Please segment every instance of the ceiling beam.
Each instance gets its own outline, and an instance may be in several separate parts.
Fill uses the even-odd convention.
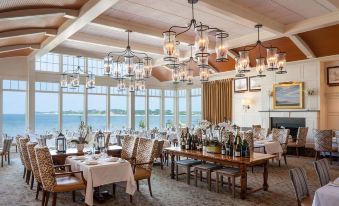
[[[53,49],[71,36],[77,32],[90,22],[96,18],[119,1],[120,0],[90,0],[81,8],[79,12],[79,16],[75,19],[70,19],[61,25],[58,30],[58,34],[54,37],[50,37],[45,40],[42,44],[42,48],[40,50],[29,55],[30,58],[38,57],[47,53]]]
[[[0,47],[0,53],[8,52],[13,51],[24,49],[28,49],[27,48],[35,50],[40,49],[40,44],[19,44],[21,45],[16,45],[6,46]]]
[[[259,23],[263,24],[263,29],[265,29],[276,34],[280,34],[284,32],[285,28],[284,24],[278,22],[269,17],[256,12],[252,9],[247,8],[240,5],[229,0],[200,0],[196,7],[200,10],[211,13],[217,13],[220,15],[224,16],[229,19],[230,18],[241,24],[252,28],[255,24]]]
[[[307,44],[307,43],[302,40],[302,38],[301,38],[297,35],[290,35],[288,36],[295,45],[304,53],[307,58],[314,58],[316,57],[314,53]]]
[[[335,25],[339,23],[339,11],[335,11],[321,16],[311,18],[287,25],[285,34],[287,35],[291,35],[300,33],[325,27]]]
[[[80,11],[72,9],[54,8],[41,8],[37,9],[24,9],[9,11],[0,13],[0,22],[2,21],[15,20],[19,20],[39,17],[45,17],[59,15],[64,15],[65,18],[72,19],[76,18],[78,16],[79,12]]]
[[[316,0],[316,2],[317,2],[323,6],[324,7],[333,12],[334,11],[338,10],[339,6],[339,2],[335,0]]]
[[[21,29],[9,31],[4,32],[0,32],[0,39],[5,39],[17,37],[21,37],[30,35],[43,34],[49,36],[54,36],[57,34],[57,30],[55,29],[36,28],[35,28],[33,29]]]
[[[67,39],[70,41],[76,41],[90,44],[100,46],[111,47],[117,49],[126,49],[127,43],[127,41],[123,41],[110,38],[101,36],[92,35],[84,33],[77,33]],[[150,54],[162,55],[163,51],[161,47],[156,47],[144,44],[136,43],[131,42],[130,44],[132,49],[133,50]]]

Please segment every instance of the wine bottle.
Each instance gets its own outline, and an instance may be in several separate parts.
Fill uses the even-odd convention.
[[[226,149],[225,144],[226,143],[222,142],[222,146],[221,153],[222,155],[226,155]]]
[[[189,142],[186,134],[185,145],[185,149],[188,150],[189,148]]]
[[[235,145],[235,155],[233,156],[238,157],[242,156],[241,155],[241,150],[240,137],[239,133],[237,133]]]
[[[246,139],[244,138],[242,142],[242,146],[243,156],[246,157],[250,157],[250,150],[249,145]]]
[[[185,149],[185,140],[183,132],[181,134],[181,139],[180,137],[181,143],[181,149]]]

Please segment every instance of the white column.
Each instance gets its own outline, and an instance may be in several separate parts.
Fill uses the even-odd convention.
[[[34,58],[32,59],[27,59],[28,71],[27,85],[26,100],[26,128],[29,128],[29,130],[34,131],[35,131],[35,70],[35,60]]]
[[[3,132],[3,79],[0,78],[0,132]],[[0,135],[0,142],[2,142],[2,135]],[[1,146],[3,146],[2,144]]]
[[[177,87],[174,92],[175,92],[174,103],[174,125],[176,125],[176,127],[179,127],[179,103],[178,92]]]
[[[105,87],[107,88],[106,99],[106,130],[110,130],[110,88],[109,86]]]
[[[149,89],[146,89],[145,92],[145,119],[146,129],[149,130]]]
[[[63,90],[60,85],[59,83],[58,103],[58,119],[59,131],[61,131],[63,127],[62,123],[63,103]],[[63,56],[61,55],[59,55],[59,72],[61,72],[62,74],[63,70],[62,66],[63,64]]]
[[[164,97],[164,91],[162,88],[160,91],[160,127],[161,129],[165,128],[164,121],[164,117],[165,119],[164,115],[165,113],[164,108],[165,110]]]
[[[83,100],[84,100],[83,112],[84,110],[83,115],[83,120],[86,125],[88,124],[88,90],[86,88],[86,83],[85,81],[84,88],[84,96]],[[88,70],[87,63],[87,60],[89,59],[85,58],[84,65],[84,69],[87,73]]]
[[[128,127],[132,129],[135,129],[135,93],[133,92],[128,92]]]
[[[191,102],[192,102],[191,99],[191,89],[189,88],[187,89],[186,90],[186,103],[187,119],[187,126],[190,127],[191,127],[192,123],[192,113],[191,109],[192,111]]]

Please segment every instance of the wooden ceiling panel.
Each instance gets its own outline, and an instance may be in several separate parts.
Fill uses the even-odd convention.
[[[306,57],[304,53],[287,37],[281,37],[281,38],[270,40],[263,43],[265,45],[271,45],[275,47],[278,47],[282,52],[286,52],[286,62],[295,61],[306,59]],[[252,66],[256,65],[255,61],[259,54],[259,51],[258,46],[257,48],[249,52],[250,60],[250,66]],[[260,49],[262,57],[266,57],[266,51],[265,49],[261,47]],[[240,50],[244,48],[245,47],[239,47],[232,50],[238,53]],[[246,46],[251,46],[249,45],[248,45]]]
[[[158,79],[158,80],[162,82],[163,81],[170,81],[172,78],[172,72],[168,69],[161,67],[156,67],[152,69],[152,76]]]
[[[230,57],[227,58],[230,59],[226,62],[216,62],[216,54],[214,53],[210,55],[209,60],[209,65],[213,67],[217,72],[223,72],[233,70],[235,67],[235,60]]]
[[[27,48],[26,49],[14,50],[16,51],[2,52],[0,54],[0,58],[10,57],[21,56],[27,56],[34,50]]]
[[[19,37],[13,37],[4,39],[0,39],[0,47],[13,45],[28,44],[39,44],[47,38],[48,37],[43,34],[33,34],[35,35],[30,35]]]
[[[89,0],[1,0],[0,3],[0,12],[9,11],[20,9],[25,9],[44,8],[62,8],[75,9],[79,9]]]
[[[336,25],[327,27],[310,31],[298,34],[302,39],[311,49],[317,57],[321,57],[326,56],[335,55],[339,54],[339,24]]]

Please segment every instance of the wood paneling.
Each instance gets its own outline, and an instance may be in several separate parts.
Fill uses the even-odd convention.
[[[3,0],[1,1],[0,2],[0,12],[15,10],[20,9],[25,9],[44,8],[64,8],[75,9],[79,9],[89,0]]]
[[[327,27],[310,31],[298,34],[308,45],[317,57],[320,57],[334,55],[339,54],[339,24],[336,25]]]
[[[226,62],[216,62],[216,54],[214,53],[210,55],[209,60],[209,65],[213,67],[217,72],[223,72],[233,70],[235,67],[235,60],[230,57],[227,58],[230,59]]]
[[[160,81],[162,82],[163,81],[170,81],[172,78],[172,73],[169,69],[161,67],[156,67],[152,69],[152,76],[156,78]]]
[[[8,52],[4,52],[0,53],[0,58],[10,57],[21,56],[28,56],[33,50],[28,48],[26,49],[22,49]]]
[[[20,37],[20,36],[3,39],[0,39],[0,47],[5,46],[15,45],[26,44],[38,44],[45,40],[48,37],[42,34],[35,34],[33,35],[29,35]]]

